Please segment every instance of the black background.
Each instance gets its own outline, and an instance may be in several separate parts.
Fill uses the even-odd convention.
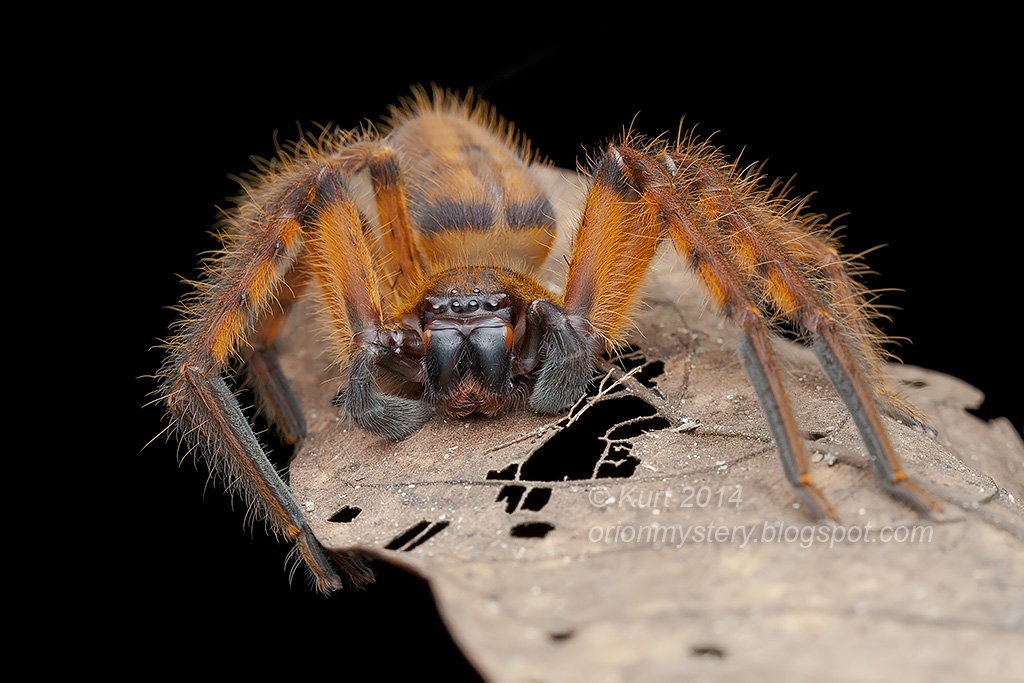
[[[427,20],[411,30],[393,31],[388,17],[327,12],[252,27],[177,20],[89,44],[75,77],[88,95],[67,104],[68,116],[85,116],[93,130],[89,157],[99,161],[84,180],[90,211],[102,206],[111,239],[102,245],[106,261],[123,265],[114,296],[125,297],[126,316],[112,310],[127,398],[119,418],[129,439],[102,467],[123,502],[118,514],[126,530],[107,559],[115,602],[134,603],[133,618],[149,643],[179,652],[183,662],[217,642],[248,641],[257,655],[277,654],[347,668],[366,656],[371,643],[385,643],[387,673],[453,667],[446,642],[421,635],[433,609],[422,585],[398,569],[378,566],[380,581],[368,590],[323,597],[310,593],[301,574],[290,587],[283,569],[286,547],[243,525],[242,503],[234,504],[189,462],[179,468],[173,445],[148,441],[161,430],[159,408],[142,406],[160,355],[148,349],[175,318],[168,309],[185,291],[177,278],[194,274],[199,252],[215,247],[208,234],[217,206],[237,188],[229,176],[250,169],[249,155],[272,156],[275,132],[284,141],[320,122],[352,127],[377,118],[416,83],[476,91],[522,128],[541,152],[566,168],[632,123],[647,134],[675,133],[681,116],[728,151],[749,161],[768,159],[769,176],[795,177],[797,193],[816,192],[811,209],[844,218],[847,251],[859,252],[885,243],[867,259],[880,274],[868,280],[873,288],[902,290],[886,294],[882,302],[899,307],[884,332],[913,340],[897,349],[903,361],[960,376],[988,394],[982,417],[1010,416],[1021,429],[1019,337],[1019,190],[1005,169],[1019,153],[1008,97],[1009,67],[995,31],[999,18],[946,19],[924,26],[916,16],[889,16],[796,25],[759,24],[744,33],[732,32],[733,18],[621,17],[554,27],[524,15],[468,24]]]

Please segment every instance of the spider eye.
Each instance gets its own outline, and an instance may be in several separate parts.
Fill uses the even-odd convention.
[[[501,292],[495,293],[483,293],[478,287],[472,291],[477,296],[458,296],[459,290],[453,288],[443,296],[431,296],[424,298],[422,306],[422,321],[425,325],[438,316],[466,316],[483,311],[494,313],[511,307],[509,295]],[[505,320],[511,322],[513,312],[498,313]]]
[[[495,311],[509,306],[509,299],[508,295],[502,293],[488,297],[484,302],[484,308],[489,311]]]

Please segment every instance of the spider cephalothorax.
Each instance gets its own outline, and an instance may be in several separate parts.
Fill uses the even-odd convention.
[[[513,345],[522,346],[525,305],[499,289],[488,287],[486,291],[469,283],[462,289],[454,286],[442,296],[429,296],[424,299],[422,309],[424,360],[424,400],[444,406],[453,415],[462,416],[477,412],[493,415],[505,409],[513,402],[517,384],[524,371],[519,367],[513,372]],[[518,340],[513,332],[518,325],[520,332]]]
[[[851,273],[857,264],[840,255],[820,216],[803,214],[803,202],[776,198],[706,145],[685,138],[674,145],[641,142],[629,137],[608,146],[595,164],[570,251],[565,286],[557,296],[540,284],[539,270],[548,255],[558,226],[527,149],[485,106],[437,92],[417,91],[413,101],[395,110],[386,134],[331,133],[297,146],[291,156],[270,162],[246,182],[245,192],[223,226],[224,251],[182,307],[184,315],[161,372],[163,397],[176,432],[259,505],[274,529],[296,541],[300,555],[323,591],[341,585],[330,561],[309,530],[304,514],[268,461],[223,377],[236,359],[248,364],[269,415],[289,441],[302,438],[304,420],[273,355],[276,330],[303,287],[317,298],[345,380],[334,403],[363,430],[396,440],[418,430],[438,410],[457,416],[524,408],[554,413],[575,403],[585,391],[598,353],[625,340],[640,283],[660,245],[670,243],[705,285],[705,295],[740,327],[740,356],[768,420],[788,480],[813,513],[824,518],[836,517],[824,494],[811,483],[804,449],[770,344],[769,325],[779,318],[803,330],[861,432],[879,480],[890,493],[927,514],[938,515],[941,505],[904,476],[880,416],[883,411],[907,416],[908,407],[887,394],[879,377],[880,353],[864,290]],[[362,211],[353,181],[365,175],[372,185],[373,208]]]

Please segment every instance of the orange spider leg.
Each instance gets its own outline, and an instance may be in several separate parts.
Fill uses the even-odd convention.
[[[800,431],[793,414],[772,349],[768,327],[761,312],[744,283],[743,276],[721,249],[723,237],[715,221],[711,220],[701,202],[680,191],[674,179],[676,168],[669,157],[661,157],[661,165],[645,153],[627,147],[617,147],[613,149],[635,186],[642,189],[641,196],[651,216],[660,216],[678,252],[684,256],[705,285],[709,296],[745,332],[739,343],[740,357],[769,423],[787,479],[800,497],[818,518],[837,521],[837,514],[822,492],[810,481],[809,468]]]
[[[792,244],[788,250],[769,233],[789,219],[784,213],[767,210],[774,207],[766,197],[725,176],[712,159],[685,153],[674,153],[666,156],[689,196],[696,197],[697,215],[724,236],[733,260],[743,276],[757,287],[766,306],[770,306],[778,315],[802,325],[812,336],[812,346],[827,376],[849,409],[867,447],[876,474],[886,491],[926,514],[938,515],[942,505],[906,477],[889,439],[877,407],[872,384],[879,382],[877,352],[873,344],[877,335],[863,315],[861,293],[849,286],[848,272],[836,272],[836,263],[820,244],[815,250],[817,258],[827,270],[824,284],[814,284],[794,265]],[[807,247],[812,238],[806,236],[800,244]],[[788,225],[783,235],[792,234],[795,230]],[[867,375],[860,370],[861,365],[867,369]]]
[[[877,313],[867,298],[868,293],[862,284],[852,277],[852,272],[865,269],[855,258],[842,256],[833,240],[823,235],[817,225],[822,219],[820,215],[798,216],[804,202],[790,203],[782,212],[787,220],[775,221],[772,229],[778,235],[777,243],[810,274],[819,276],[813,282],[818,288],[823,288],[829,304],[845,328],[845,339],[858,359],[866,381],[874,388],[879,402],[879,409],[891,417],[934,436],[934,429],[928,425],[918,409],[903,398],[889,391],[882,378],[881,359],[888,354],[878,344],[884,338],[871,319]]]
[[[387,264],[390,271],[396,273],[390,285],[392,291],[399,293],[400,298],[412,290],[422,277],[406,206],[405,191],[396,159],[392,150],[388,148],[379,151],[369,162],[369,173],[375,188],[375,198],[378,214],[378,221],[382,233],[383,251],[391,256],[394,262]]]
[[[310,263],[319,280],[323,303],[336,358],[348,359],[346,387],[335,400],[362,429],[394,439],[404,438],[422,426],[433,413],[432,407],[422,401],[382,393],[377,386],[377,369],[383,362],[396,371],[414,372],[415,363],[400,354],[422,348],[422,341],[414,330],[400,328],[385,316],[380,285],[380,276],[374,261],[374,251],[367,239],[368,231],[340,173],[323,173],[317,183],[311,223],[313,235],[309,241]]]
[[[264,452],[223,376],[236,356],[267,359],[266,350],[290,304],[290,295],[282,283],[300,254],[307,234],[329,231],[332,227],[322,214],[311,220],[305,210],[316,199],[325,170],[288,176],[283,181],[254,191],[252,201],[241,206],[223,237],[226,249],[210,270],[210,278],[198,284],[196,298],[184,302],[187,314],[162,373],[164,378],[163,390],[173,424],[189,445],[211,460],[212,469],[241,490],[251,504],[260,510],[272,530],[296,542],[296,552],[310,570],[317,588],[323,592],[343,585],[322,548],[313,537],[302,510]],[[272,398],[288,410],[290,390],[278,369],[268,366],[255,369]],[[369,572],[353,559],[335,558],[356,583],[369,579]],[[359,288],[349,283],[349,292],[358,302],[352,307],[361,314],[370,295],[358,299]],[[240,352],[255,329],[255,347]],[[289,426],[286,418],[284,428],[299,437],[297,424]],[[262,319],[275,300],[278,307],[266,321]],[[374,282],[368,278],[361,286]]]
[[[376,331],[384,326],[378,275],[371,246],[366,239],[363,218],[355,204],[348,198],[347,187],[337,173],[326,171],[317,179],[315,197],[311,203],[310,236],[307,244],[310,256],[309,263],[320,284],[331,339],[335,347],[334,357],[348,358],[360,342],[354,335],[367,330]]]
[[[330,157],[331,162],[336,164],[346,177],[363,170],[367,171],[372,183],[380,233],[380,243],[373,255],[385,262],[381,264],[392,279],[388,283],[391,291],[398,294],[398,300],[402,300],[419,282],[423,275],[407,207],[406,192],[395,153],[391,147],[383,147],[375,142],[365,141],[348,146]]]
[[[585,319],[613,346],[622,342],[631,319],[641,282],[664,235],[664,223],[656,212],[649,211],[636,191],[623,177],[624,169],[616,151],[612,150],[596,170],[594,179],[586,199],[580,223],[572,243],[563,298],[565,314]]]
[[[716,226],[705,222],[699,210],[676,194],[673,176],[646,154],[628,147],[612,146],[598,166],[571,252],[569,273],[564,296],[565,312],[588,320],[604,338],[614,343],[622,337],[637,288],[660,242],[668,235],[704,282],[711,298],[736,320],[746,335],[741,343],[741,358],[771,425],[787,477],[798,494],[817,516],[833,520],[838,516],[819,489],[811,483],[800,434],[788,402],[771,348],[767,327],[735,267],[717,248]]]

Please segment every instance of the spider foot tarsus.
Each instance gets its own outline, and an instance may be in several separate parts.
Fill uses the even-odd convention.
[[[898,421],[910,428],[933,439],[937,438],[938,430],[930,423],[929,418],[918,409],[900,396],[896,395],[886,395],[883,403],[878,406],[885,416]]]
[[[294,542],[292,557],[299,558],[308,569],[317,590],[325,593],[344,587],[344,582],[337,572],[339,568],[354,586],[365,583],[369,576],[366,570],[343,558],[334,564],[313,536],[302,509],[277,470],[268,458],[237,402],[234,393],[221,375],[205,373],[202,368],[183,361],[180,376],[165,387],[172,426],[191,449],[196,449],[208,462],[209,466],[245,499],[255,503],[254,514],[264,518],[273,532]]]
[[[321,546],[309,529],[305,526],[295,538],[295,546],[289,558],[298,557],[309,572],[314,588],[323,594],[348,587],[360,588],[374,581],[373,572],[358,558],[351,554],[332,552]],[[293,570],[298,568],[297,564]]]
[[[573,405],[585,392],[593,374],[593,362],[589,357],[576,359],[563,358],[557,363],[546,364],[540,374],[530,399],[530,407],[537,412],[546,413],[556,413]]]

